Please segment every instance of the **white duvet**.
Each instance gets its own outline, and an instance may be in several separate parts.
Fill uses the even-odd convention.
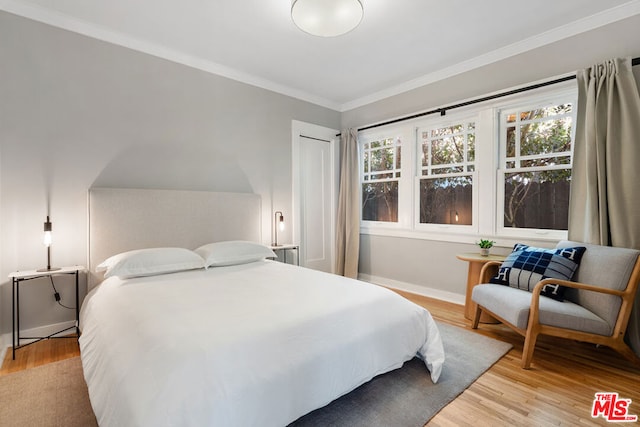
[[[100,426],[283,426],[349,392],[377,375],[397,368],[416,355],[424,360],[434,382],[438,379],[445,358],[439,332],[429,312],[384,288],[358,281],[272,261],[262,261],[241,265],[123,280],[114,277],[106,280],[87,297],[81,311],[81,358],[92,405]]]

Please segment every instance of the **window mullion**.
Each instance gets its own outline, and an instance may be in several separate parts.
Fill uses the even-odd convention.
[[[516,113],[516,124],[515,122],[516,129],[515,142],[514,163],[516,168],[521,167],[521,143],[520,145],[521,139],[521,126],[522,126],[519,113]],[[506,169],[506,164],[505,167]]]

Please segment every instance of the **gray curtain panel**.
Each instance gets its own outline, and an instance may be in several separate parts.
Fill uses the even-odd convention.
[[[569,214],[568,240],[604,245],[640,249],[640,150],[640,97],[632,69],[631,58],[616,58],[593,66],[577,73],[579,93]],[[640,355],[640,296],[637,295],[627,332],[626,339],[636,354]]]
[[[359,188],[357,133],[356,129],[348,129],[341,132],[340,182],[337,219],[336,273],[348,277],[357,278],[358,272],[359,250],[359,220],[360,216],[359,193]]]

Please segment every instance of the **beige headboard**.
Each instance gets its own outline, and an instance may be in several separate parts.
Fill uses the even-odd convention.
[[[89,190],[89,249],[90,287],[96,284],[95,267],[111,255],[130,250],[155,247],[182,247],[193,249],[210,242],[228,240],[245,240],[261,242],[261,199],[259,195],[244,193],[226,193],[198,191],[131,189],[93,188]]]

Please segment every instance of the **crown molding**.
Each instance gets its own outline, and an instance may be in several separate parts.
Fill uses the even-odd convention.
[[[340,112],[344,112],[436,82],[526,52],[609,24],[640,14],[640,0],[633,0],[624,4],[578,20],[526,39],[506,46],[454,65],[372,94],[340,105]]]
[[[529,38],[506,46],[476,57],[354,100],[342,104],[226,66],[172,49],[164,46],[139,39],[42,7],[14,0],[0,0],[0,10],[110,43],[131,49],[257,87],[340,112],[344,112],[442,80],[525,52],[582,33],[640,14],[640,0],[634,0]]]
[[[15,0],[0,0],[0,9],[13,14],[89,37],[144,53],[187,66],[243,83],[337,111],[340,107],[339,103],[302,91],[211,61],[175,50],[168,47],[132,37],[128,35],[42,7],[28,4]]]

